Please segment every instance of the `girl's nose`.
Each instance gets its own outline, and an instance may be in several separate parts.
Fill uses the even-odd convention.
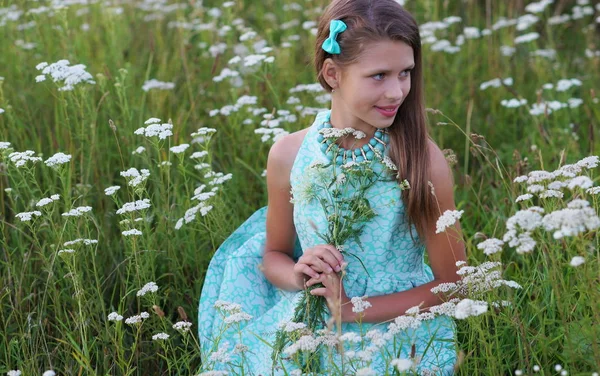
[[[392,82],[388,88],[386,92],[386,97],[391,100],[394,101],[398,101],[403,98],[403,90],[402,83],[400,82]]]

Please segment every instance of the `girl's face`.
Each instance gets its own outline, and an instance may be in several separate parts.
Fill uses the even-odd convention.
[[[399,107],[407,96],[411,88],[411,79],[410,72],[414,67],[413,49],[406,42],[386,40],[366,46],[363,54],[357,62],[348,66],[342,70],[339,76],[338,86],[332,96],[332,125],[339,127],[351,127],[364,131],[368,135],[372,135],[374,131],[372,127],[381,128],[389,127],[393,122]]]

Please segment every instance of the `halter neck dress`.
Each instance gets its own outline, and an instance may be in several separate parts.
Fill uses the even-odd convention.
[[[265,277],[260,268],[266,239],[266,205],[255,212],[225,240],[215,253],[207,270],[199,304],[198,331],[204,363],[212,365],[212,370],[226,370],[231,374],[242,374],[241,370],[219,362],[211,363],[210,354],[227,345],[232,363],[240,364],[242,360],[240,353],[235,351],[236,343],[246,346],[243,359],[245,375],[282,375],[287,374],[280,366],[273,367],[271,355],[279,322],[291,320],[295,307],[301,296],[301,292],[288,292],[275,287]],[[347,297],[370,297],[408,290],[433,280],[432,270],[424,261],[425,248],[413,226],[408,225],[398,183],[391,180],[376,182],[367,192],[367,198],[378,214],[366,224],[360,236],[364,252],[350,239],[345,245],[359,256],[363,265],[353,257],[345,257],[344,261],[348,263],[346,276],[342,279]],[[396,358],[409,358],[412,354],[421,359],[415,370],[421,375],[452,375],[457,356],[455,323],[449,316],[439,316],[434,319],[425,321],[416,329],[407,329],[395,335],[395,340],[389,341],[371,355],[370,367],[378,374],[393,373],[389,360]],[[323,243],[309,223],[309,219],[322,232],[328,227],[321,205],[314,202],[294,203],[293,218],[297,235],[294,253],[294,262],[301,256],[303,250]],[[318,132],[330,110],[318,113],[305,136],[292,167],[290,182],[293,191],[308,175],[306,171],[312,163],[325,157],[317,140]],[[240,304],[242,310],[253,317],[249,320],[231,325],[223,331],[223,317],[213,306],[218,301]],[[366,333],[370,330],[378,329],[385,334],[390,323],[359,323],[343,322],[342,332]],[[344,342],[345,352],[352,349],[358,357],[367,355],[360,351],[360,344]],[[293,363],[283,363],[288,374],[296,368]],[[341,368],[341,360],[336,350],[332,361]],[[357,370],[350,368],[346,359],[345,374],[354,374]],[[324,368],[331,361],[326,354],[322,360]],[[372,345],[367,338],[364,349]],[[368,362],[356,363],[367,367]]]

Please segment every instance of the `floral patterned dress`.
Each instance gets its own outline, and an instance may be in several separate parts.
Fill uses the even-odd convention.
[[[214,363],[214,370],[227,370],[232,374],[242,374],[241,369],[225,365],[222,361],[231,360],[231,364],[243,364],[244,374],[265,375],[281,375],[286,373],[281,367],[282,362],[288,374],[297,367],[283,360],[273,368],[271,353],[279,323],[290,320],[302,292],[287,292],[272,285],[265,277],[260,268],[266,239],[266,207],[261,207],[231,234],[215,253],[207,271],[199,303],[198,331],[204,362]],[[431,269],[424,261],[425,248],[413,227],[408,226],[398,183],[394,180],[376,182],[367,192],[367,198],[377,214],[364,228],[360,236],[363,252],[353,240],[345,244],[346,249],[353,249],[360,258],[346,257],[347,274],[342,280],[347,297],[377,296],[408,290],[433,280]],[[456,357],[455,324],[449,316],[438,316],[433,319],[422,321],[418,327],[404,326],[400,321],[389,323],[342,323],[342,333],[353,332],[364,335],[369,332],[361,349],[361,343],[343,342],[345,353],[345,374],[354,374],[357,368],[368,366],[378,374],[392,372],[391,359],[415,356],[419,359],[416,370],[419,374],[452,375]],[[323,243],[311,226],[323,231],[327,228],[327,222],[321,206],[316,202],[298,200],[294,204],[293,218],[297,234],[294,255],[295,260],[302,255],[302,250]],[[311,175],[306,173],[312,164],[325,158],[317,138],[329,109],[317,114],[301,145],[291,171],[290,181],[293,191],[298,191]],[[231,324],[224,330],[224,317],[214,306],[217,301],[236,303],[242,311],[250,315],[250,319]],[[342,362],[338,351],[331,351],[322,356],[323,368],[333,362],[341,368]],[[356,367],[350,367],[347,357],[353,357]]]

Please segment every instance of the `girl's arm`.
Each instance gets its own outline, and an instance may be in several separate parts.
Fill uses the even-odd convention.
[[[456,262],[460,260],[466,260],[465,248],[461,233],[460,224],[458,222],[440,234],[436,234],[436,222],[429,224],[427,231],[425,242],[429,260],[435,280],[406,291],[385,295],[370,297],[366,300],[373,305],[363,312],[362,322],[372,322],[377,323],[392,320],[399,316],[404,314],[407,309],[421,304],[422,310],[442,303],[448,299],[443,295],[431,293],[430,289],[444,282],[456,282],[458,279]],[[430,180],[434,187],[435,197],[438,203],[440,212],[456,209],[453,194],[453,180],[451,171],[442,152],[433,141],[429,141],[429,148],[431,172]],[[352,312],[352,305],[348,303],[342,306],[342,322],[353,322],[358,319],[357,314]]]
[[[294,244],[297,235],[293,221],[293,205],[290,201],[290,173],[298,148],[298,143],[295,139],[298,132],[284,136],[274,143],[269,152],[267,164],[267,175],[268,203],[266,223],[266,244],[264,249],[262,270],[266,278],[274,285],[286,291],[297,291],[303,289],[303,282],[295,278],[293,270],[295,264],[293,260]]]

